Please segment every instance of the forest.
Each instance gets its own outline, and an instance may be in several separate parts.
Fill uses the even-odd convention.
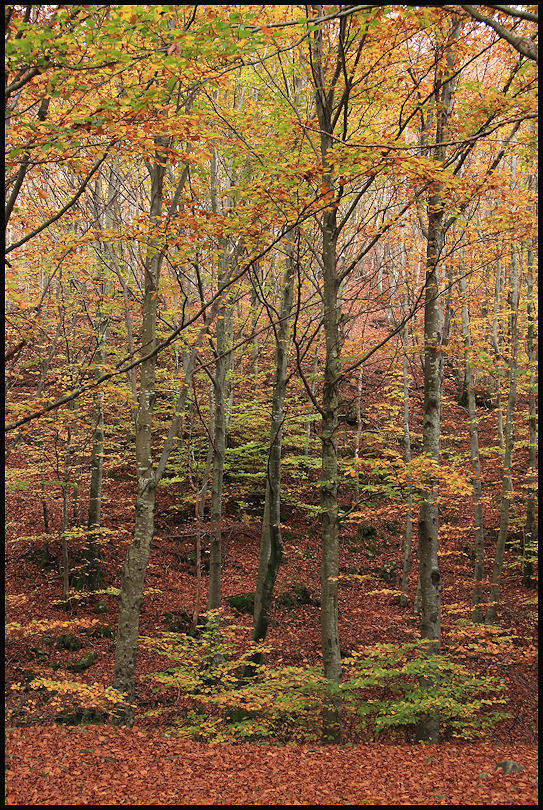
[[[5,382],[6,804],[422,804],[537,804],[537,5],[120,5],[5,5]]]

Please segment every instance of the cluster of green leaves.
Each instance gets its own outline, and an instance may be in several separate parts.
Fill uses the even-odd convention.
[[[254,662],[256,654],[269,652],[269,647],[250,645],[240,652],[241,629],[213,613],[207,615],[207,622],[199,638],[172,633],[143,640],[148,647],[175,662],[174,667],[148,676],[158,683],[157,691],[178,690],[183,699],[183,708],[178,712],[172,734],[210,742],[229,742],[253,740],[272,742],[308,742],[320,739],[322,708],[328,696],[338,690],[342,697],[344,734],[354,741],[369,736],[373,738],[388,730],[401,730],[411,734],[425,715],[439,713],[442,731],[450,736],[471,739],[483,736],[500,720],[509,716],[497,708],[506,701],[500,696],[506,686],[496,678],[472,674],[468,668],[442,655],[429,655],[423,641],[400,646],[379,644],[354,653],[344,660],[344,680],[339,686],[328,682],[317,667],[272,666]]]
[[[472,673],[467,667],[442,654],[429,654],[424,639],[399,646],[392,644],[378,644],[355,653],[343,661],[345,679],[342,685],[346,706],[350,705],[367,727],[372,727],[375,735],[385,730],[403,727],[408,731],[414,729],[425,716],[439,716],[441,729],[446,735],[464,739],[484,737],[497,722],[510,716],[497,708],[507,701],[501,696],[506,687],[504,682],[493,676],[484,676]]]
[[[215,743],[271,739],[282,742],[316,738],[323,695],[326,689],[326,681],[320,672],[313,668],[285,667],[274,668],[254,662],[256,657],[269,652],[270,647],[253,643],[240,652],[239,637],[246,629],[227,622],[216,612],[209,612],[205,618],[205,624],[198,638],[176,633],[164,633],[161,638],[142,638],[144,645],[176,662],[172,668],[148,676],[159,684],[154,691],[179,690],[190,707],[180,711],[171,734]]]

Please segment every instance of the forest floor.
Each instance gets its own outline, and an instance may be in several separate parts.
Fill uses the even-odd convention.
[[[466,509],[443,509],[443,650],[479,672],[500,677],[505,683],[508,715],[483,740],[463,742],[452,738],[431,746],[408,744],[401,736],[351,737],[341,746],[302,742],[284,745],[211,743],[177,738],[171,733],[180,695],[157,695],[143,675],[167,669],[167,659],[148,649],[138,651],[137,723],[133,729],[96,725],[59,725],[58,706],[49,694],[27,687],[35,676],[57,677],[89,650],[97,652],[96,662],[78,677],[83,683],[111,685],[118,597],[113,593],[73,601],[68,612],[61,602],[62,581],[59,540],[51,542],[52,565],[43,567],[36,558],[42,521],[39,493],[9,492],[6,507],[6,619],[9,629],[6,646],[7,763],[6,804],[239,804],[480,805],[537,803],[537,650],[536,591],[523,587],[514,547],[507,549],[497,635],[481,636],[473,654],[457,620],[470,617],[473,562],[469,558]],[[341,645],[346,650],[378,643],[400,645],[418,638],[420,629],[411,604],[401,609],[398,598],[398,578],[402,566],[403,518],[400,506],[373,512],[372,529],[361,530],[360,521],[345,524],[341,532],[339,613]],[[304,585],[311,598],[295,605],[276,599],[267,640],[284,664],[320,666],[319,583],[319,532],[317,522],[289,505],[284,522],[285,555],[276,586],[276,596],[291,594],[293,587]],[[157,638],[173,617],[192,613],[196,589],[191,525],[175,508],[176,494],[166,487],[158,489],[157,524],[146,580],[147,595],[141,612],[140,635]],[[223,538],[223,600],[254,590],[258,559],[260,520],[255,514],[230,517]],[[117,587],[133,520],[133,485],[129,466],[109,464],[104,524],[118,534],[104,549],[107,587]],[[67,632],[67,623],[84,645],[80,651],[59,649],[56,637]],[[519,773],[504,774],[497,763],[513,759],[525,768]],[[230,611],[250,638],[251,615]],[[493,558],[495,537],[487,533],[487,567]],[[83,625],[93,620],[109,630],[104,636]],[[50,502],[52,523],[59,518],[60,498]],[[10,465],[24,469],[25,458],[14,453]],[[488,507],[486,519],[496,526],[496,507]],[[317,479],[305,483],[318,498]],[[410,593],[416,588],[416,565],[414,561]],[[394,570],[392,581],[384,581],[382,572]]]
[[[49,726],[8,729],[6,801],[8,805],[387,805],[537,805],[537,758],[535,746],[515,744],[502,746],[441,744],[433,746],[390,746],[379,744],[348,746],[316,746],[212,745],[165,738],[156,732],[91,726],[71,728]],[[497,762],[515,757],[526,769],[519,773],[504,775],[501,769],[495,770]]]

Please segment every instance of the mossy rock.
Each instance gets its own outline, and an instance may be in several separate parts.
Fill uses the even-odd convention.
[[[106,638],[113,639],[115,636],[115,631],[110,626],[106,625],[100,625],[93,628],[89,631],[89,635],[94,638]]]
[[[524,766],[512,760],[503,760],[496,764],[495,771],[502,767],[502,770],[505,775],[513,773],[519,773],[526,769]]]
[[[228,597],[228,602],[229,606],[242,613],[253,615],[254,611],[255,597],[255,592],[246,592],[248,593],[239,594]]]
[[[377,529],[373,525],[369,524],[362,524],[358,526],[357,535],[357,539],[364,541],[370,539],[375,539],[377,536]]]
[[[72,651],[76,651],[80,650],[83,646],[83,644],[79,638],[74,634],[68,633],[69,634],[64,634],[58,637],[56,645],[59,649],[63,649]]]
[[[195,630],[192,626],[192,615],[184,610],[178,610],[180,611],[168,612],[164,615],[163,620],[170,633],[182,633],[197,638],[200,633],[201,621]]]
[[[87,652],[76,662],[67,666],[67,669],[75,673],[80,673],[88,669],[96,662],[97,658],[97,654],[96,650],[92,649]]]
[[[395,560],[386,560],[379,571],[379,575],[381,579],[388,583],[391,583],[397,580],[398,574],[398,566]]]
[[[277,605],[288,609],[294,609],[302,605],[314,605],[319,604],[318,600],[313,599],[311,593],[305,584],[301,583],[292,583],[287,591],[277,597],[276,602]]]
[[[50,653],[49,651],[34,645],[30,645],[28,649],[37,660],[43,660],[49,657]]]

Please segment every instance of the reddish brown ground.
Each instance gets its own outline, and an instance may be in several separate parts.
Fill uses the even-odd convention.
[[[514,636],[503,653],[480,655],[470,661],[475,671],[498,675],[507,682],[507,710],[513,716],[496,727],[491,738],[475,744],[444,742],[435,747],[360,742],[342,747],[238,745],[207,745],[163,736],[175,715],[175,700],[168,714],[144,718],[144,712],[158,705],[148,680],[139,680],[137,728],[131,731],[103,726],[63,727],[54,723],[57,712],[44,693],[11,690],[11,686],[42,672],[51,675],[50,658],[64,666],[82,653],[58,650],[51,639],[63,631],[9,637],[7,645],[7,804],[372,804],[391,805],[414,804],[537,804],[536,742],[537,738],[537,698],[535,592],[522,586],[514,551],[507,550],[499,625]],[[419,627],[410,605],[403,610],[391,593],[374,593],[388,587],[378,575],[384,560],[395,559],[401,571],[404,525],[401,507],[391,508],[369,520],[377,525],[382,546],[374,558],[352,539],[358,524],[343,527],[341,541],[341,569],[347,572],[359,569],[370,575],[369,580],[344,582],[339,590],[340,638],[344,649],[380,642],[400,643],[418,637]],[[6,510],[7,621],[27,625],[35,619],[66,620],[96,619],[92,599],[66,612],[59,603],[62,579],[59,568],[46,572],[31,560],[36,540],[12,540],[44,531],[38,494],[27,490],[9,495]],[[175,503],[175,490],[159,489],[156,533],[145,586],[155,590],[144,599],[140,634],[153,636],[165,629],[165,613],[193,609],[196,580],[189,566],[178,558],[181,552],[191,550],[191,541],[172,538],[183,527],[168,506]],[[455,621],[470,614],[472,563],[465,555],[465,546],[472,543],[470,500],[466,498],[442,506],[443,648],[453,655],[458,648]],[[319,593],[319,526],[292,507],[285,521],[285,559],[275,590],[281,595],[292,582],[304,583],[316,598]],[[268,640],[289,664],[319,663],[319,607],[306,604],[292,611],[275,606]],[[255,516],[242,526],[234,524],[225,534],[223,598],[255,589],[260,523]],[[106,479],[105,525],[125,532],[106,548],[107,585],[119,587],[121,567],[133,522],[134,492],[128,460],[124,465],[126,478]],[[114,641],[82,635],[87,649],[96,648],[98,661],[79,677],[89,683],[112,684]],[[138,659],[139,675],[166,668],[166,659],[141,649]],[[486,477],[499,492],[499,467],[497,457],[483,457]],[[525,766],[523,773],[506,776],[495,769],[498,761],[511,758]],[[487,526],[497,526],[497,503],[489,485],[485,509]],[[117,596],[105,596],[109,612],[99,617],[101,623],[116,628]],[[307,500],[318,501],[318,485],[309,478],[305,483]],[[60,500],[50,500],[53,525],[57,525]],[[495,538],[487,536],[487,561],[492,562]],[[24,456],[14,453],[9,464],[24,468]],[[249,634],[251,618],[243,614],[237,617]],[[465,413],[449,413],[451,434],[456,416],[465,420]],[[60,560],[60,548],[53,542],[52,551]],[[416,582],[416,560],[411,585],[413,593]]]
[[[7,804],[35,805],[184,805],[326,805],[476,805],[537,805],[537,758],[534,746],[514,745],[498,747],[489,745],[387,746],[379,744],[341,747],[300,746],[283,748],[243,745],[210,745],[167,739],[154,732],[93,727],[81,728],[37,727],[7,731]],[[526,767],[520,774],[504,775],[501,769],[495,770],[497,762],[515,755]]]

